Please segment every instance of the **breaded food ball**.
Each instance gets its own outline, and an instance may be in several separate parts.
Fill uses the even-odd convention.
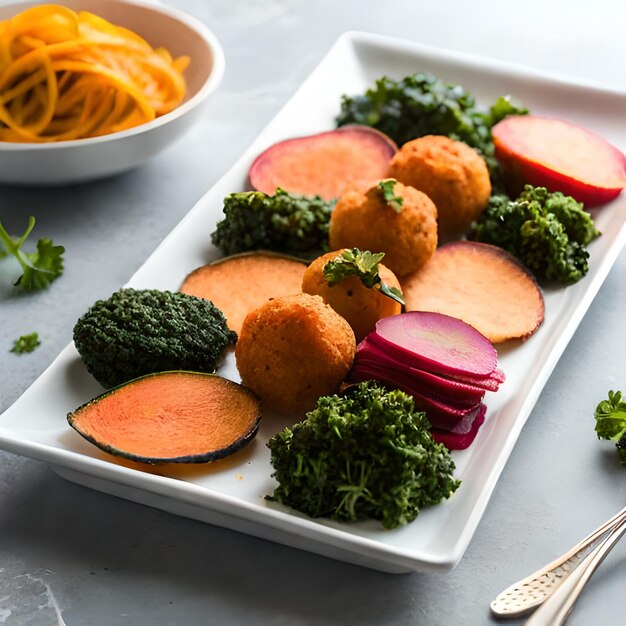
[[[335,393],[347,374],[353,362],[356,346],[354,334],[348,323],[318,296],[306,294],[297,294],[272,299],[248,314],[244,320],[235,350],[236,362],[243,384],[251,389],[261,398],[264,408],[283,413],[293,413],[299,419],[304,412],[313,409],[319,396]]]
[[[309,294],[318,295],[349,323],[355,335],[357,343],[373,330],[377,321],[385,317],[401,313],[401,304],[380,292],[378,287],[368,287],[356,276],[349,276],[340,282],[331,286],[324,276],[323,270],[327,263],[339,257],[346,249],[328,253],[314,260],[305,271],[302,282],[302,291]],[[378,272],[381,279],[388,286],[401,290],[400,283],[394,274],[386,267],[379,263]]]
[[[422,192],[395,181],[392,194],[402,199],[400,204],[386,201],[380,185],[386,181],[382,182],[366,190],[348,190],[341,196],[331,215],[329,230],[329,242],[332,249],[349,248],[356,247],[362,250],[385,253],[385,265],[397,276],[403,276],[420,269],[433,254],[437,246],[437,210],[431,199]]]
[[[403,145],[390,161],[388,175],[427,194],[436,205],[438,214],[438,228],[440,241],[458,237],[467,231],[472,221],[478,218],[487,205],[491,192],[491,183],[487,165],[478,152],[466,144],[445,136],[429,135],[410,141]]]

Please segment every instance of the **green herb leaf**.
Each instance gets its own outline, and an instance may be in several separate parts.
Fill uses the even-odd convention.
[[[381,280],[379,273],[379,263],[385,255],[384,253],[373,253],[369,251],[362,251],[357,248],[353,248],[344,251],[334,259],[326,263],[323,269],[323,274],[328,284],[332,286],[341,282],[352,275],[360,279],[363,285],[369,288],[373,288],[377,286],[381,293],[404,305],[403,295],[397,288],[389,286]]]
[[[397,212],[401,212],[403,205],[403,198],[395,194],[394,189],[397,181],[391,179],[378,182],[378,187],[382,192],[383,198],[387,205],[394,209]]]
[[[336,201],[326,201],[318,196],[306,196],[289,193],[279,188],[273,196],[258,192],[246,192],[232,193],[224,199],[224,216],[211,235],[212,243],[226,255],[262,249],[286,253],[309,259],[316,257],[328,249],[328,236],[330,216]]]
[[[25,232],[17,239],[11,238],[0,222],[0,240],[7,254],[12,254],[18,261],[22,267],[23,273],[14,284],[23,291],[29,291],[41,289],[48,287],[50,283],[63,273],[63,260],[62,256],[65,250],[63,246],[54,245],[51,239],[39,239],[37,243],[37,250],[30,254],[23,252],[22,247],[33,229],[35,224],[35,218],[31,216]]]
[[[399,146],[411,140],[430,134],[445,135],[468,144],[476,149],[483,155],[491,173],[492,183],[499,189],[502,185],[502,170],[494,155],[494,147],[491,134],[491,127],[503,118],[513,114],[521,115],[528,113],[527,109],[508,97],[499,98],[487,112],[479,109],[473,95],[459,85],[445,83],[429,73],[417,73],[399,80],[383,77],[376,81],[375,86],[361,95],[343,96],[337,125],[360,124],[374,127],[392,138]]]
[[[626,401],[622,401],[622,394],[619,390],[615,392],[611,390],[608,394],[608,400],[601,401],[597,406],[594,415],[596,421],[595,430],[599,439],[605,439],[615,442],[620,463],[626,465]]]
[[[576,200],[559,192],[549,193],[546,188],[527,185],[515,201],[503,195],[492,196],[487,207],[469,234],[469,238],[501,247],[515,256],[541,281],[553,281],[569,284],[579,281],[588,271],[588,253],[585,246],[600,235],[593,222],[592,218]]]
[[[40,344],[39,336],[37,332],[33,332],[33,333],[21,336],[16,340],[15,339],[14,344],[10,351],[18,354],[29,353],[35,350]]]

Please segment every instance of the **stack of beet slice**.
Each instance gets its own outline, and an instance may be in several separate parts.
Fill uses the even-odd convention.
[[[375,379],[413,395],[418,409],[425,411],[433,427],[433,437],[451,449],[464,449],[471,444],[485,419],[486,407],[483,401],[486,391],[496,391],[504,379],[504,374],[497,366],[497,351],[483,335],[461,320],[439,313],[415,311],[381,319],[375,329],[358,346],[353,368],[349,374],[348,383]]]

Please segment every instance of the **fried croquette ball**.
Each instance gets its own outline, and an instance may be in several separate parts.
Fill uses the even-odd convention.
[[[385,265],[397,276],[404,276],[421,268],[431,257],[437,246],[437,210],[430,198],[424,193],[396,181],[393,187],[393,194],[401,199],[401,205],[394,204],[385,200],[380,184],[365,190],[348,190],[341,196],[331,215],[329,230],[329,242],[332,249],[349,248],[356,247],[360,249],[385,253]]]
[[[244,320],[235,350],[236,362],[243,384],[251,389],[261,398],[264,408],[283,413],[294,413],[299,419],[304,412],[313,409],[319,396],[335,393],[347,374],[353,362],[356,346],[354,334],[348,323],[318,296],[306,294],[297,294],[272,299],[248,314]]]
[[[487,165],[478,152],[466,144],[449,138],[445,136],[429,135],[410,141],[403,145],[390,161],[388,176],[422,191],[430,197],[436,206],[438,214],[438,229],[440,241],[456,238],[466,232],[473,221],[478,218],[487,205],[491,192],[491,183]]]
[[[346,249],[328,253],[314,260],[305,271],[302,282],[302,291],[309,294],[318,295],[349,323],[355,335],[357,343],[373,330],[377,321],[383,318],[401,313],[401,305],[391,298],[383,294],[377,286],[369,288],[356,276],[349,276],[339,283],[330,285],[324,276],[323,270],[327,263],[339,257]],[[378,272],[382,282],[401,291],[400,283],[394,274],[386,267],[379,263]]]

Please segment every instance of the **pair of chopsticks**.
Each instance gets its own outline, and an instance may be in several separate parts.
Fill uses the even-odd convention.
[[[597,568],[626,531],[626,506],[559,558],[502,591],[490,605],[493,613],[496,617],[509,618],[518,617],[534,610],[533,615],[525,622],[526,626],[558,626],[564,624],[582,590]]]

